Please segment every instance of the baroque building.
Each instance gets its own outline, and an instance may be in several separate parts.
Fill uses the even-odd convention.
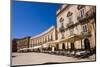
[[[95,30],[96,26],[95,28],[96,22],[96,10],[95,6],[83,5],[62,5],[60,9],[58,10],[56,14],[57,16],[57,28],[58,34],[57,32],[58,36],[58,40],[60,40],[58,44],[59,44],[59,49],[69,49],[73,50],[78,49],[87,49],[94,48],[96,47],[96,43],[95,40],[96,36],[95,32],[96,34],[96,28]]]
[[[96,8],[95,6],[87,5],[79,5],[69,4],[65,4],[63,5],[57,10],[56,15],[56,26],[51,26],[50,28],[43,32],[38,35],[30,37],[20,39],[17,41],[18,47],[17,45],[18,51],[24,51],[22,50],[29,51],[35,51],[33,50],[39,51],[41,52],[45,50],[45,51],[49,51],[47,50],[54,52],[54,51],[63,50],[72,50],[70,51],[79,50],[83,50],[81,49],[86,50],[95,49],[96,47]]]

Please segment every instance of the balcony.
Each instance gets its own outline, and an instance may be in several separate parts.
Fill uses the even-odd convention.
[[[65,30],[65,28],[63,26],[59,28],[60,33],[61,32],[64,32]]]
[[[89,12],[88,10],[86,14],[86,15],[88,19],[92,19],[92,18],[96,17],[96,13],[95,8],[90,8]]]
[[[53,41],[53,39],[48,39],[48,43],[50,41]]]
[[[66,37],[62,36],[61,39],[64,39]]]
[[[96,14],[95,7],[91,8],[89,8],[91,9],[87,11],[83,17],[78,16],[77,19],[78,21],[82,23],[83,22],[87,21],[89,19],[96,18]]]
[[[72,21],[65,26],[68,28],[70,28],[74,26],[74,23]]]
[[[87,37],[91,36],[91,32],[81,32],[81,34],[83,37]]]
[[[84,23],[87,19],[87,16],[85,15],[82,17],[78,16],[77,19],[78,21],[82,23],[83,21]]]
[[[68,42],[72,42],[72,43],[76,41],[81,39],[82,38],[81,35],[77,34],[73,32],[74,33],[69,35],[67,40]]]
[[[75,36],[76,35],[73,31],[72,34],[71,32],[69,36]]]

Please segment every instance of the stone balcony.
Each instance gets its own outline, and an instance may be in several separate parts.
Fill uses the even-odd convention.
[[[71,22],[69,22],[66,26],[66,28],[70,28],[74,26],[74,24],[72,20]]]
[[[87,37],[91,36],[91,32],[81,32],[82,37]]]
[[[90,8],[85,14],[84,16],[83,14],[83,17],[78,16],[77,19],[80,23],[84,22],[88,20],[96,17],[96,12],[94,7],[92,8]]]
[[[66,37],[62,36],[61,39],[64,39]]]
[[[59,32],[64,32],[65,30],[65,28],[63,26],[59,28]]]
[[[78,40],[82,39],[82,35],[78,34],[77,34],[73,32],[73,34],[70,34],[68,37],[67,41],[70,42],[74,42]]]
[[[87,16],[85,15],[82,17],[78,16],[77,19],[80,23],[85,22],[87,20]]]

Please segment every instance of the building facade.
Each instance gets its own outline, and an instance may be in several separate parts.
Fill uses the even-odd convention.
[[[58,10],[56,14],[57,16],[57,25],[58,37],[59,43],[58,41],[59,47],[57,48],[62,49],[68,49],[72,50],[79,49],[88,49],[95,48],[96,46],[96,42],[95,40],[96,36],[95,32],[96,34],[96,26],[95,28],[96,24],[96,8],[95,6],[83,5],[62,5],[60,9]]]
[[[36,48],[40,48],[38,49],[41,50],[46,49],[51,50],[53,46],[53,44],[50,44],[57,39],[56,36],[57,38],[56,34],[56,30],[55,26],[51,26],[49,29],[43,32],[36,36],[31,37],[30,40],[30,44],[29,48],[32,50]]]
[[[23,38],[17,39],[17,46],[18,52],[23,51],[27,51],[27,48],[29,48],[30,37],[28,36],[29,37],[25,37]]]

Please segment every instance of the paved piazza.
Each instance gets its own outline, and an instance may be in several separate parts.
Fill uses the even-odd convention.
[[[64,56],[58,55],[54,55],[42,53],[38,53],[33,52],[29,53],[13,53],[12,56],[12,65],[21,65],[34,64],[40,64],[53,62],[52,63],[66,62],[72,62],[85,61],[94,61],[95,59],[95,55],[88,57],[90,58],[80,59],[75,58]]]

